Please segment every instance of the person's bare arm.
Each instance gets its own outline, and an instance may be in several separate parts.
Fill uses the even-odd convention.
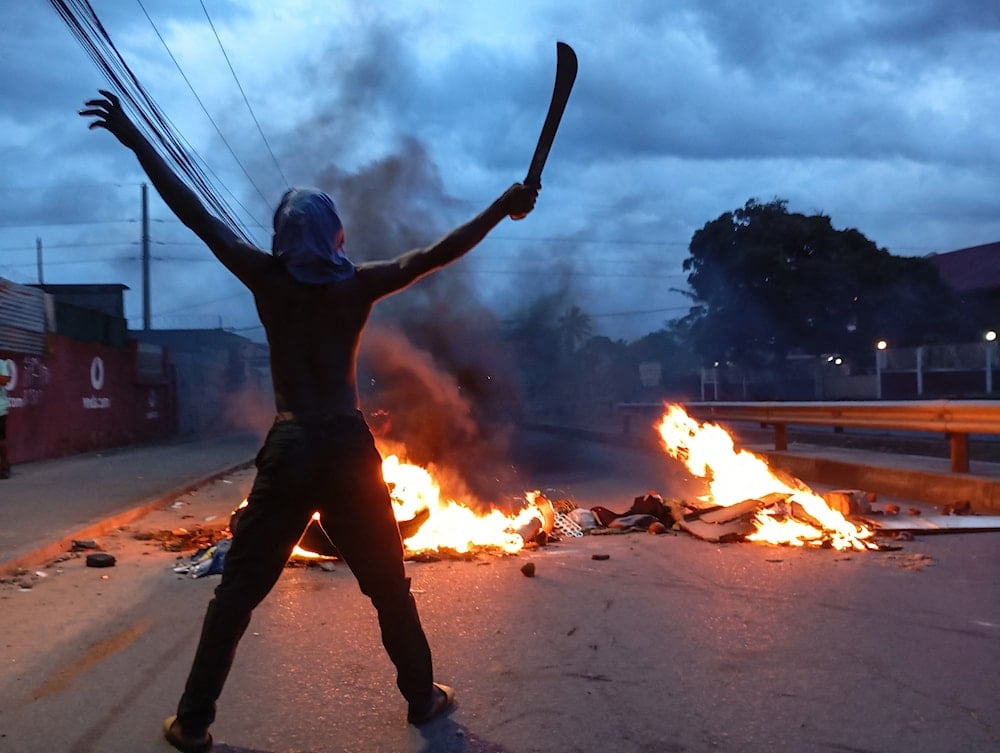
[[[427,246],[410,251],[392,260],[362,264],[359,269],[376,298],[384,296],[404,288],[425,275],[454,261],[467,253],[477,245],[506,217],[521,219],[533,210],[538,193],[537,188],[516,182],[472,220],[456,228],[437,241]]]
[[[107,90],[98,90],[105,99],[92,99],[85,102],[86,109],[80,111],[80,116],[96,118],[89,125],[90,129],[103,128],[111,133],[125,146],[134,152],[140,164],[164,201],[182,223],[191,229],[229,270],[247,285],[267,274],[269,256],[257,248],[245,242],[224,223],[208,211],[197,196],[164,161],[125,113],[117,96]]]

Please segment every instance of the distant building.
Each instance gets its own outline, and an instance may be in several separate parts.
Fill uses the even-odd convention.
[[[937,266],[943,281],[959,295],[964,306],[968,308],[970,316],[980,321],[983,329],[1000,329],[1000,242],[987,244],[960,249],[945,253],[931,254],[928,258]]]
[[[124,301],[125,284],[53,284],[21,285],[0,277],[0,359],[5,361],[12,378],[7,388],[11,408],[8,423],[11,458],[14,464],[196,433],[216,434],[249,429],[262,433],[273,420],[275,407],[270,382],[268,347],[225,330],[128,330]]]
[[[160,439],[176,434],[176,402],[172,372],[162,350],[141,374],[137,368],[137,343],[128,339],[123,300],[124,285],[22,285],[0,278],[0,358],[6,362],[11,379],[7,387],[10,406],[8,443],[14,464]]]
[[[220,329],[141,329],[128,331],[129,337],[138,343],[138,366],[141,374],[146,361],[155,369],[160,352],[165,352],[176,382],[178,431],[181,435],[230,431],[234,429],[260,429],[273,419],[274,403],[270,386],[269,353],[267,347],[240,335]]]
[[[55,332],[76,341],[98,343],[120,348],[127,345],[127,322],[124,311],[124,291],[129,289],[125,284],[108,283],[104,284],[34,284],[26,287],[39,289],[49,297],[53,303]]]

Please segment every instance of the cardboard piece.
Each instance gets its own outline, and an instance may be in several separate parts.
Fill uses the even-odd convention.
[[[1000,515],[907,515],[903,516],[867,515],[857,518],[877,530],[897,532],[910,532],[916,534],[945,533],[964,533],[1000,531]]]

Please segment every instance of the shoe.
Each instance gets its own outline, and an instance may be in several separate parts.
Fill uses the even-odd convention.
[[[408,723],[415,725],[422,725],[446,713],[453,705],[455,697],[455,692],[453,688],[439,683],[433,683],[433,698],[429,708],[421,713],[415,712],[411,707],[407,717]]]
[[[164,720],[163,727],[163,733],[166,740],[175,748],[183,753],[208,753],[213,745],[213,740],[211,735],[207,730],[202,737],[193,737],[186,734],[177,720],[177,716],[173,715]]]

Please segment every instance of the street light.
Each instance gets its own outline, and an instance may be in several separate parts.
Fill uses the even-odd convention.
[[[995,355],[997,344],[997,332],[994,330],[988,330],[984,335],[985,345],[984,349],[985,353],[985,385],[987,394],[992,393],[992,365]]]
[[[877,399],[882,399],[882,381],[881,377],[883,352],[888,348],[888,341],[881,339],[876,342],[875,365],[876,363],[876,393]]]

